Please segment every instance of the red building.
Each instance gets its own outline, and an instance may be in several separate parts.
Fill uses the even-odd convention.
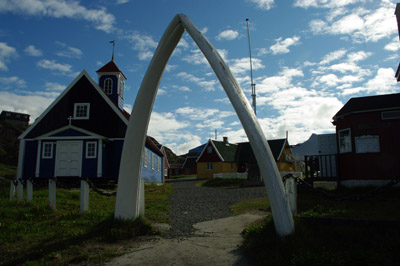
[[[399,136],[400,126],[400,94],[390,94],[385,95],[351,98],[337,113],[333,118],[333,123],[336,127],[336,131],[338,147],[338,169],[341,182],[344,185],[380,185],[386,183],[388,179],[391,179],[400,175],[400,140]]]

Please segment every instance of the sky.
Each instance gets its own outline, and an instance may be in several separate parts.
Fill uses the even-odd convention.
[[[95,1],[61,0],[0,0],[0,109],[31,114],[31,124],[82,71],[86,70],[93,79],[97,81],[97,70],[112,59],[112,46],[109,41],[115,40],[115,62],[127,78],[124,98],[125,108],[130,113],[143,77],[165,29],[176,14],[183,13],[198,27],[222,56],[251,102],[250,58],[246,19],[249,23],[253,75],[257,97],[257,117],[267,139],[285,138],[287,131],[289,144],[293,145],[306,141],[312,133],[320,134],[336,132],[331,119],[350,98],[399,92],[395,71],[400,61],[399,53],[400,45],[395,15],[396,0],[212,0],[193,1],[181,0],[101,0]],[[179,155],[206,142],[209,138],[221,140],[225,135],[232,144],[248,140],[234,110],[212,69],[189,35],[185,33],[171,57],[158,90],[151,117],[148,134]]]

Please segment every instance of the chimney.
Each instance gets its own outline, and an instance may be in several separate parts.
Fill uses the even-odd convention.
[[[225,144],[229,144],[228,141],[228,137],[223,137],[223,141]]]

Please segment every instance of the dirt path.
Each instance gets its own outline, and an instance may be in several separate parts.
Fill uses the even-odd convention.
[[[245,227],[263,219],[266,215],[258,214],[242,214],[244,215],[235,216],[208,221],[195,224],[193,227],[197,229],[196,234],[192,237],[181,239],[177,238],[167,239],[160,237],[146,241],[141,242],[139,246],[134,248],[126,254],[107,263],[106,265],[168,265],[181,266],[194,265],[205,266],[217,265],[221,266],[228,265],[248,265],[247,261],[241,255],[239,248],[243,240],[241,233]]]

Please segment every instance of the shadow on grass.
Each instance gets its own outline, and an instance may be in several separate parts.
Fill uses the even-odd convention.
[[[69,247],[81,245],[82,249],[84,243],[91,240],[97,240],[101,242],[113,243],[121,240],[134,239],[135,237],[152,234],[156,234],[156,232],[149,223],[140,217],[134,220],[128,220],[124,221],[120,220],[115,220],[112,215],[109,218],[98,224],[85,233],[76,236],[59,239],[55,238],[46,240],[34,246],[28,250],[24,250],[24,253],[19,252],[6,257],[11,257],[14,259],[0,263],[2,265],[19,265],[29,261],[37,261],[45,258],[51,254],[64,251],[68,251]],[[72,256],[70,259],[75,263],[79,261],[79,257]],[[86,260],[86,257],[81,258]]]
[[[295,219],[296,232],[292,235],[284,238],[281,238],[276,235],[273,223],[272,218],[267,218],[262,225],[250,227],[244,231],[245,239],[243,250],[248,259],[255,265],[277,265],[282,266],[291,265],[300,266],[329,265],[333,266],[350,265],[385,265],[389,266],[400,265],[400,254],[397,249],[400,245],[400,226],[396,226],[391,223],[387,224],[382,223],[368,222],[357,220],[350,222],[343,221],[336,223],[333,220],[328,223],[319,221],[312,218],[308,219]]]

